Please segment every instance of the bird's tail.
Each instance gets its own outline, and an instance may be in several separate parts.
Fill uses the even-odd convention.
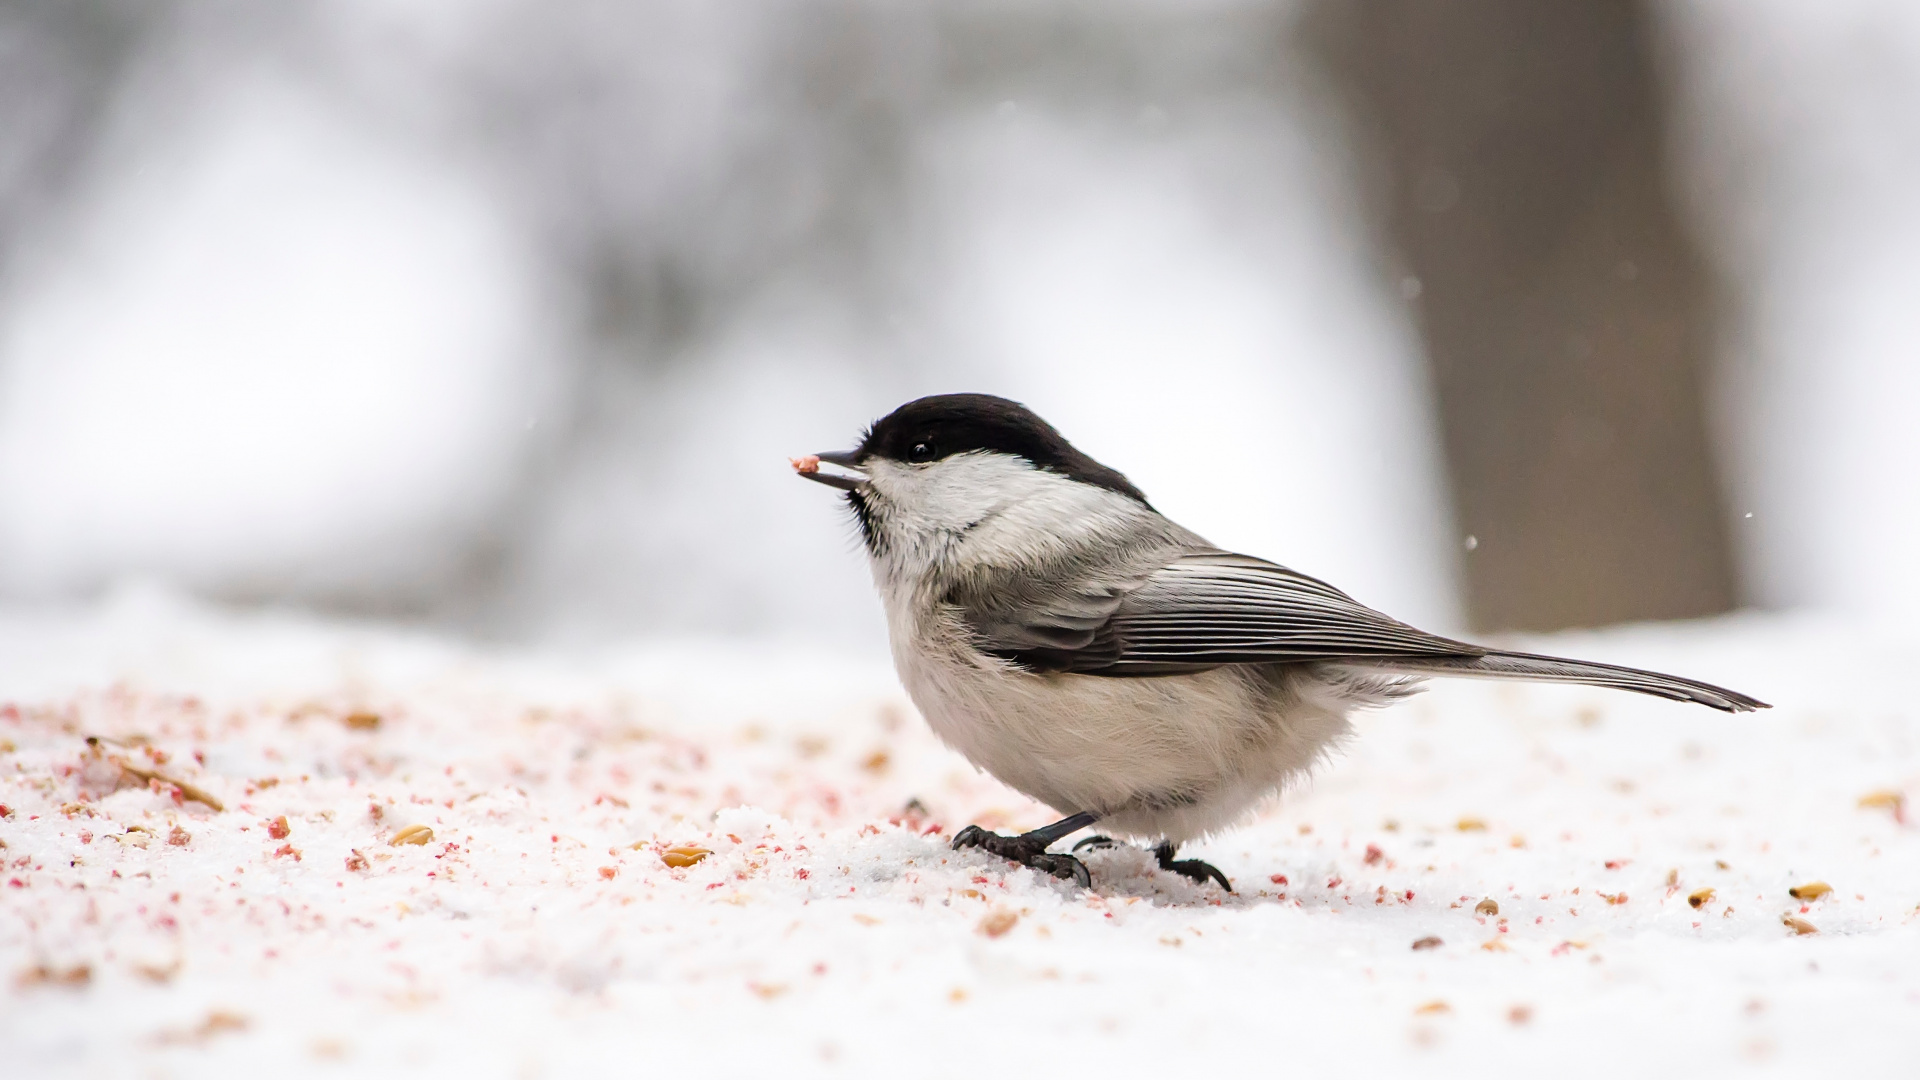
[[[1517,652],[1492,652],[1478,655],[1410,655],[1371,657],[1345,665],[1400,674],[1544,681],[1607,687],[1702,704],[1730,713],[1770,708],[1769,704],[1740,693],[1698,681],[1632,668]]]

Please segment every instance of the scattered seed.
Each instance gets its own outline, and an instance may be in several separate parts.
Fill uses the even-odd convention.
[[[1507,1017],[1508,1021],[1515,1025],[1525,1025],[1531,1021],[1533,1014],[1532,1007],[1525,1005],[1514,1005],[1508,1010]]]
[[[1494,937],[1481,944],[1480,948],[1485,951],[1494,952],[1506,952],[1510,951],[1510,947],[1502,937]]]
[[[1474,817],[1462,817],[1456,824],[1457,831],[1464,832],[1483,832],[1487,830],[1487,826],[1484,820]]]
[[[695,865],[710,855],[710,850],[690,845],[679,845],[667,849],[662,855],[663,862],[669,867],[682,868]]]
[[[1802,885],[1793,887],[1788,890],[1790,896],[1800,901],[1814,901],[1833,891],[1831,886],[1822,881],[1815,881]]]
[[[114,757],[108,760],[127,774],[149,783],[155,781],[174,787],[182,799],[199,802],[218,812],[224,811],[224,807],[220,800],[199,787],[155,771],[135,766],[122,758]]]
[[[167,838],[167,843],[171,846],[187,846],[191,841],[192,835],[176,824],[170,831]]]
[[[271,820],[268,824],[268,834],[272,839],[285,840],[290,834],[290,824],[286,816],[282,815]]]
[[[344,726],[351,730],[371,731],[376,730],[381,726],[382,718],[379,714],[371,711],[355,711],[346,715],[343,719]]]
[[[1018,912],[1003,908],[991,912],[982,919],[977,928],[979,932],[991,938],[999,938],[1012,930],[1019,920]]]
[[[39,965],[22,971],[16,978],[16,985],[21,988],[37,985],[62,986],[72,988],[86,987],[91,981],[92,973],[90,965],[82,964],[67,968],[56,968],[45,965]]]
[[[617,874],[617,869],[611,865],[598,868],[598,874],[602,879],[609,880],[613,880]]]
[[[368,870],[369,862],[364,855],[356,849],[352,849],[350,854],[345,861],[345,868],[350,872],[356,872]]]
[[[432,841],[434,836],[433,830],[428,826],[421,824],[415,824],[404,827],[397,831],[389,841],[390,846],[396,846],[404,844],[417,845],[423,845]]]
[[[1782,923],[1793,931],[1794,935],[1808,935],[1818,933],[1818,929],[1809,921],[1790,915],[1782,917]]]
[[[1413,942],[1411,948],[1415,951],[1438,948],[1444,944],[1442,939],[1436,936],[1427,936]]]
[[[1433,1015],[1450,1013],[1452,1010],[1449,1004],[1443,1000],[1435,1000],[1419,1006],[1413,1011],[1417,1015]]]
[[[1476,914],[1487,916],[1498,916],[1500,908],[1496,901],[1491,898],[1484,898],[1474,908]]]
[[[1703,888],[1690,894],[1687,898],[1689,905],[1697,910],[1714,899],[1716,891],[1712,888]]]

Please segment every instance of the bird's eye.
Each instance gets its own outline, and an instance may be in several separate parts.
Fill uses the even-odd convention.
[[[908,453],[907,460],[912,463],[923,463],[933,461],[935,456],[932,444],[923,441],[913,444]]]

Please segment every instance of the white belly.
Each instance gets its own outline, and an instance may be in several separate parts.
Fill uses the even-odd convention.
[[[1303,667],[1223,668],[1191,675],[1133,678],[1028,673],[955,647],[908,648],[896,636],[894,660],[905,688],[936,734],[981,769],[1065,815],[1085,811],[1102,815],[1101,830],[1142,839],[1187,841],[1231,824],[1306,771],[1351,732],[1346,713],[1367,702],[1352,696],[1351,688]]]

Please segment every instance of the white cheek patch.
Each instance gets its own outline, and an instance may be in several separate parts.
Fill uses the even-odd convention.
[[[1155,519],[1151,510],[1127,496],[1044,470],[1016,456],[974,451],[918,466],[880,460],[869,464],[869,485],[882,506],[876,518],[888,548],[904,561],[917,564],[898,568],[916,577],[950,560],[998,562],[1037,557],[1048,549],[1076,546],[1100,535],[1124,535]]]

